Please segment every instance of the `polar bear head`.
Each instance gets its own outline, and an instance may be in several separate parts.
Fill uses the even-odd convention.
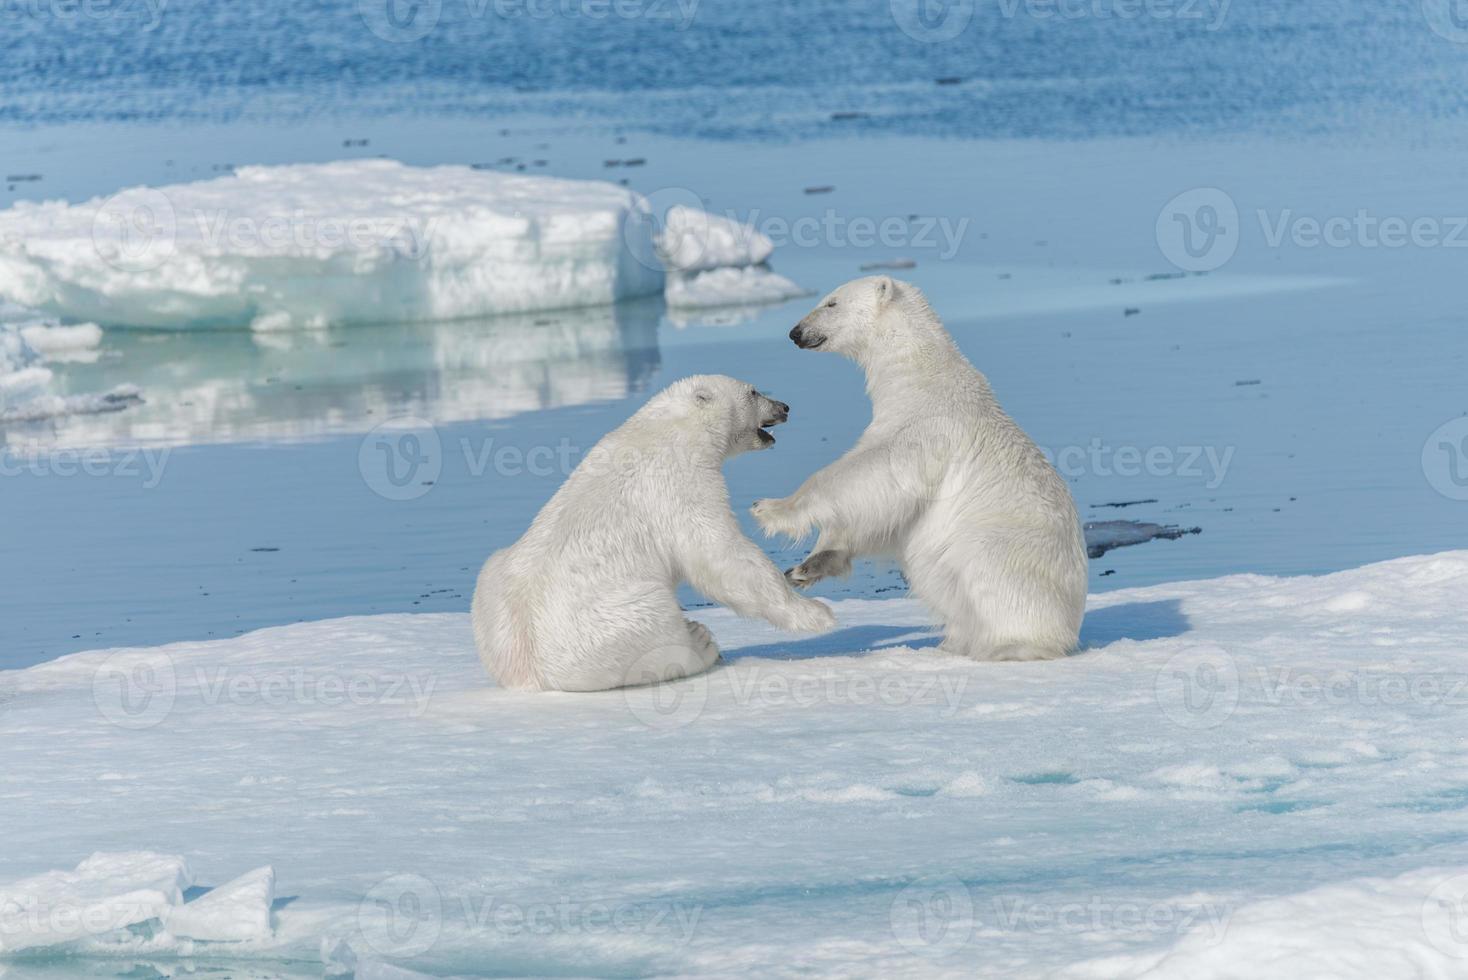
[[[803,349],[829,351],[860,359],[885,332],[876,328],[897,297],[903,287],[911,289],[887,276],[871,276],[850,281],[830,293],[789,332],[790,339]]]
[[[658,415],[682,420],[694,426],[717,446],[721,447],[726,458],[748,451],[768,448],[776,442],[767,429],[788,420],[789,405],[770,398],[748,383],[723,375],[698,375],[677,381],[649,403],[648,408]]]

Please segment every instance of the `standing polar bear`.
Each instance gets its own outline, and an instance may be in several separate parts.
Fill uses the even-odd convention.
[[[799,348],[843,353],[864,368],[873,420],[846,455],[813,475],[789,498],[757,501],[752,512],[766,532],[800,538],[819,527],[819,538],[807,559],[786,575],[802,588],[831,575],[848,575],[853,557],[871,554],[898,558],[914,593],[941,617],[945,630],[944,650],[982,660],[1036,660],[1065,656],[1076,647],[1086,598],[1087,560],[1081,524],[1068,487],[1030,439],[999,406],[985,377],[965,359],[917,287],[881,275],[852,281],[830,294],[789,333]]]
[[[690,676],[710,668],[720,655],[707,628],[684,617],[674,591],[683,581],[742,615],[762,618],[791,632],[822,632],[836,625],[828,606],[797,594],[760,548],[744,536],[732,512],[721,468],[726,459],[745,451],[768,448],[776,442],[766,428],[787,420],[789,407],[730,377],[695,376],[673,383],[593,448],[514,545],[493,554],[480,572],[472,602],[472,627],[481,660],[502,686],[543,690],[594,691]]]

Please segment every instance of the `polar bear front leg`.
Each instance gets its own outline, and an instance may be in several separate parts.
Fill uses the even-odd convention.
[[[796,594],[781,572],[760,549],[741,532],[731,513],[714,524],[697,526],[686,542],[679,566],[688,582],[705,596],[728,607],[742,616],[763,619],[790,632],[816,633],[831,630],[835,625],[834,615],[826,604]]]
[[[848,551],[822,547],[818,541],[817,546],[803,562],[785,573],[787,580],[796,588],[807,588],[828,577],[847,577],[852,571],[852,555]],[[828,536],[822,535],[823,540]]]
[[[883,546],[903,533],[920,511],[922,500],[905,486],[906,468],[885,446],[850,453],[809,477],[795,493],[781,500],[764,500],[757,502],[751,512],[767,534],[780,534],[799,539],[813,527],[820,527],[823,537],[813,552],[827,551],[844,552],[850,557],[882,550]]]

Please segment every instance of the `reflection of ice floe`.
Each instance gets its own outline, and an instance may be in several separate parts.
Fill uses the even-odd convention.
[[[254,334],[242,331],[108,332],[101,362],[70,366],[67,379],[74,385],[100,384],[114,370],[142,384],[148,403],[121,415],[59,418],[41,426],[7,428],[0,439],[14,446],[57,447],[164,445],[307,438],[365,430],[393,416],[410,415],[438,422],[505,418],[526,412],[625,397],[639,390],[659,365],[656,330],[661,304],[656,300],[612,306],[441,323],[371,326],[282,334]]]
[[[0,303],[0,425],[36,422],[62,416],[112,412],[138,404],[141,400],[137,387],[130,385],[115,386],[105,392],[68,394],[59,390],[54,372],[45,363],[49,361],[87,361],[96,359],[96,346],[101,340],[101,330],[93,324],[70,327],[62,327],[11,305]]]
[[[217,179],[157,188],[137,187],[72,206],[63,201],[21,202],[0,213],[0,296],[52,314],[111,325],[168,328],[251,326],[262,331],[349,324],[433,321],[598,305],[657,294],[664,289],[664,260],[674,270],[696,271],[764,263],[773,247],[767,238],[733,221],[680,205],[659,220],[642,195],[610,183],[499,173],[458,166],[419,168],[383,160],[247,168]]]

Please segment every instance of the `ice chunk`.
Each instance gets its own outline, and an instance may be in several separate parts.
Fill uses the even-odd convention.
[[[683,205],[669,207],[664,220],[664,227],[657,242],[659,252],[670,271],[695,272],[727,267],[740,267],[763,264],[771,257],[774,247],[770,239],[751,226],[730,218]]]
[[[1100,558],[1111,550],[1141,544],[1155,539],[1176,540],[1186,535],[1201,534],[1202,528],[1184,528],[1147,522],[1113,521],[1088,522],[1083,528],[1089,558]]]
[[[431,320],[601,304],[662,291],[664,279],[644,198],[615,184],[479,171],[461,166],[419,168],[381,159],[312,165],[247,167],[218,179],[156,188],[137,187],[75,205],[62,201],[20,202],[0,214],[0,296],[47,312],[102,323],[170,328],[260,325],[305,327],[339,323]]]
[[[100,935],[163,917],[171,907],[181,904],[183,891],[192,881],[185,859],[151,852],[98,853],[79,864],[74,871],[53,871],[0,886],[0,953],[54,946]]]
[[[102,338],[102,329],[95,323],[65,326],[42,323],[33,323],[20,328],[20,334],[25,343],[34,351],[50,360],[91,359],[86,357],[76,358],[80,354],[94,354]]]
[[[794,282],[761,266],[751,266],[740,268],[722,268],[690,275],[671,275],[667,283],[666,296],[669,307],[677,309],[706,308],[782,302],[809,293]]]
[[[272,867],[266,865],[218,887],[187,904],[169,909],[164,917],[166,928],[176,937],[202,941],[231,942],[268,939],[272,933],[271,910],[274,900],[275,874]]]

